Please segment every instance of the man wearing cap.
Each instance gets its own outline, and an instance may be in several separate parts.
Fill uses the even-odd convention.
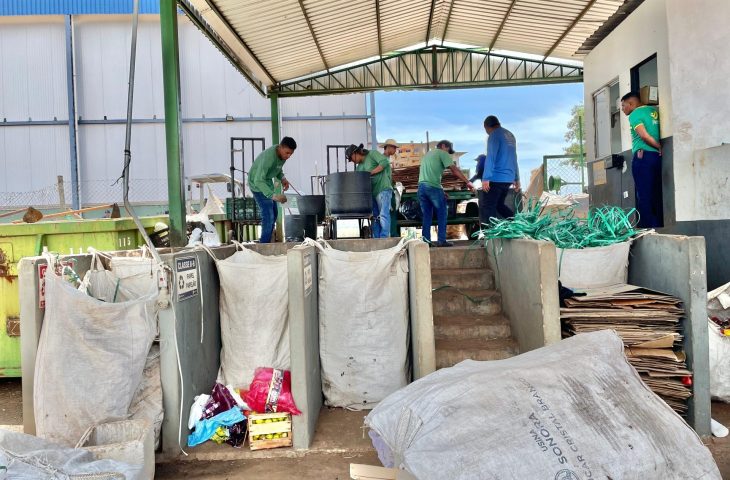
[[[513,185],[518,192],[520,188],[516,149],[516,140],[514,134],[502,127],[496,116],[490,115],[484,119],[484,128],[488,135],[487,150],[482,179],[482,191],[479,196],[480,223],[488,224],[491,218],[496,217],[498,213],[505,218],[510,218],[514,216],[514,211],[505,205],[505,199],[509,191],[509,187]]]
[[[472,184],[455,164],[451,156],[454,152],[452,143],[446,139],[437,143],[436,149],[428,152],[421,160],[419,174],[418,197],[423,215],[422,237],[431,245],[431,228],[434,210],[436,214],[438,227],[438,240],[436,244],[439,248],[453,246],[453,243],[446,241],[447,207],[446,201],[447,197],[441,185],[442,174],[447,167],[458,178],[463,181],[470,190],[474,189]]]
[[[346,149],[345,155],[347,159],[355,163],[357,171],[365,171],[370,173],[373,199],[373,238],[388,238],[390,231],[390,209],[393,192],[391,167],[388,157],[375,150],[366,150],[361,143],[359,146],[351,145]],[[390,147],[386,145],[386,152]]]
[[[388,139],[384,142],[383,147],[383,154],[387,157],[389,158],[393,156],[396,152],[398,148],[398,146],[394,139]]]
[[[273,231],[278,213],[278,203],[286,203],[286,196],[282,194],[275,194],[273,178],[279,180],[285,192],[289,187],[289,183],[283,173],[283,165],[293,153],[297,146],[293,138],[285,136],[280,143],[262,151],[255,159],[248,173],[248,185],[261,212],[262,228],[259,243],[271,243]]]

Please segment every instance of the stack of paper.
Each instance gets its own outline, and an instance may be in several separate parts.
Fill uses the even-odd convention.
[[[691,374],[686,365],[686,357],[682,349],[681,321],[685,311],[680,300],[672,296],[625,284],[581,291],[587,295],[566,299],[561,314],[564,337],[586,332],[608,329],[615,330],[623,339],[627,358],[640,374],[645,383],[674,409],[683,415],[687,410],[686,401],[691,395]]]

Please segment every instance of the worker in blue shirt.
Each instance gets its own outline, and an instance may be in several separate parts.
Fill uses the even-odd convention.
[[[480,222],[488,225],[490,218],[496,218],[498,214],[506,219],[514,216],[514,211],[505,205],[505,199],[509,191],[510,186],[514,185],[516,191],[520,190],[519,171],[517,160],[515,136],[509,131],[502,127],[496,116],[490,115],[484,121],[484,127],[488,135],[487,150],[482,179],[482,189],[479,195]]]
[[[481,180],[483,176],[485,160],[487,155],[481,154],[474,160],[477,162],[476,171],[474,175],[469,179],[470,182],[474,182],[478,179]]]

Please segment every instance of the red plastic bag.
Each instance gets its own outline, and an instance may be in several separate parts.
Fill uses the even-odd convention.
[[[278,370],[276,375],[274,375],[274,368],[257,368],[248,392],[244,395],[244,400],[252,410],[259,413],[276,412],[286,412],[296,415],[301,414],[294,402],[291,392],[291,372],[284,370]],[[272,386],[272,377],[274,381]]]

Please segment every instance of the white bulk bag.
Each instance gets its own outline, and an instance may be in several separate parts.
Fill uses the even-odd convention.
[[[90,270],[83,281],[89,291],[102,298],[124,300],[117,303],[101,301],[71,286],[49,268],[45,279],[46,291],[46,308],[37,351],[34,386],[34,412],[37,435],[63,445],[74,446],[88,427],[102,423],[127,418],[132,399],[140,383],[145,362],[156,332],[156,292],[137,298],[121,286],[110,271]]]
[[[408,347],[409,343],[408,266],[405,241],[392,248],[367,252],[350,252],[319,245],[319,290],[320,354],[323,391],[326,405],[354,409],[371,409],[385,397],[408,384],[409,376]]]
[[[557,258],[559,278],[563,286],[574,289],[595,288],[618,284],[627,282],[630,245],[632,241],[627,241],[603,247],[592,247],[581,249],[557,249]]]
[[[713,398],[730,404],[730,337],[723,335],[719,326],[712,321],[708,320],[709,355],[710,375],[710,391]],[[708,293],[707,311],[709,316],[724,320],[730,319],[730,282]]]
[[[85,449],[65,447],[38,437],[0,429],[0,475],[0,479],[29,480],[57,480],[61,479],[76,480],[86,479],[91,480],[149,480],[143,471],[143,465],[126,463],[106,457],[102,459],[96,457],[94,453]]]
[[[222,345],[221,354],[221,365],[217,381],[223,384],[247,389],[253,379],[255,368],[268,367],[290,370],[290,353],[288,319],[288,271],[286,255],[265,256],[246,248],[241,249],[226,259],[216,261],[220,282],[220,320]]]
[[[154,426],[155,447],[159,446],[161,426],[164,416],[160,367],[160,354],[159,345],[155,343],[148,354],[143,372],[142,380],[135,394],[130,407],[130,419],[142,419]],[[110,258],[110,268],[112,273],[121,280],[121,285],[134,294],[141,296],[157,292],[157,265],[154,259],[146,256],[136,257],[115,257]]]
[[[404,468],[420,480],[441,479],[567,480],[610,478],[615,480],[646,479],[676,480],[721,478],[712,456],[696,434],[680,417],[643,383],[635,369],[627,362],[622,341],[613,331],[604,330],[575,336],[549,346],[505,360],[482,362],[466,360],[451,368],[439,370],[411,384],[382,401],[365,419],[365,423],[379,435],[393,456],[395,466]]]

